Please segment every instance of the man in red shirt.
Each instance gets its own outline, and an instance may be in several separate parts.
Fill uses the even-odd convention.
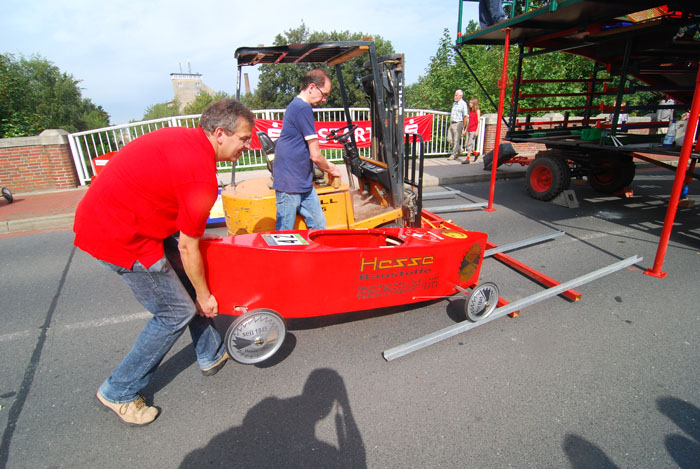
[[[138,138],[117,153],[92,184],[77,209],[74,222],[75,245],[99,260],[105,267],[118,273],[141,304],[153,314],[131,350],[97,392],[97,399],[106,409],[111,410],[126,424],[138,426],[149,424],[158,416],[159,409],[147,405],[139,393],[149,382],[158,365],[180,335],[189,327],[199,365],[204,375],[211,376],[221,369],[229,357],[211,319],[218,314],[218,305],[206,282],[199,244],[211,208],[217,197],[216,161],[237,161],[243,150],[249,147],[255,117],[248,108],[234,99],[223,99],[213,104],[202,113],[199,128],[164,128]]]

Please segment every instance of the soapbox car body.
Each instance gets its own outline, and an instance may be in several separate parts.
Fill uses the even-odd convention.
[[[488,235],[480,232],[425,228],[378,228],[362,230],[322,230],[255,233],[202,241],[201,246],[208,284],[219,305],[219,313],[239,316],[230,326],[226,335],[226,345],[230,356],[241,363],[255,363],[267,359],[279,349],[286,333],[285,319],[314,317],[415,303],[429,298],[446,297],[477,285]],[[483,284],[479,294],[471,293],[466,315],[475,321],[494,310],[499,294],[494,284]]]

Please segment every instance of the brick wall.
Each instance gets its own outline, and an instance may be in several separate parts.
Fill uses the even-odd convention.
[[[485,115],[486,119],[485,136],[483,153],[485,154],[493,149],[495,140],[497,115],[493,114]],[[533,157],[539,152],[546,149],[545,145],[533,143],[512,143],[513,147],[518,154],[518,156]],[[500,136],[502,141],[504,139],[507,131],[507,128],[501,120],[501,132]]]
[[[17,193],[74,188],[78,186],[78,180],[67,138],[68,132],[61,130],[45,130],[39,136],[14,138],[0,139],[0,184]]]

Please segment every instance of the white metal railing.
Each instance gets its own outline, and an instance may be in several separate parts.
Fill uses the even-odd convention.
[[[94,174],[91,162],[94,158],[117,150],[136,138],[159,128],[180,126],[192,128],[197,126],[200,114],[157,119],[114,126],[69,134],[68,139],[80,185],[86,185]],[[416,109],[405,109],[405,119],[428,114],[434,115],[431,139],[426,141],[424,154],[428,156],[445,155],[451,151],[447,138],[450,116],[450,112]],[[260,150],[249,150],[243,153],[236,164],[237,171],[249,169],[260,169],[266,166],[264,156]],[[319,122],[328,121],[345,121],[343,108],[325,108],[323,109],[314,109],[315,120]],[[257,119],[282,120],[285,109],[253,110]],[[350,108],[352,121],[370,120],[369,108]],[[342,161],[342,150],[324,150],[325,156],[332,162]],[[233,164],[229,162],[218,162],[219,170],[230,169]],[[484,134],[480,130],[479,137]]]

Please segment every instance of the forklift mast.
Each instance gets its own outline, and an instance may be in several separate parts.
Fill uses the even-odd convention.
[[[403,54],[394,54],[379,58],[370,57],[377,62],[369,67],[372,75],[363,78],[363,87],[370,100],[370,109],[372,128],[372,152],[374,159],[387,165],[388,180],[385,185],[390,191],[391,206],[398,207],[402,206],[403,196],[404,137],[404,110],[405,100],[404,91]]]
[[[368,40],[362,41],[333,41],[318,43],[265,47],[241,47],[236,50],[235,55],[238,62],[238,94],[240,98],[241,67],[262,64],[321,64],[335,67],[347,125],[353,125],[343,77],[340,66],[344,62],[367,53],[369,60],[363,64],[367,75],[362,78],[362,86],[369,99],[372,136],[371,159],[359,158],[354,135],[350,135],[348,165],[352,173],[361,180],[377,181],[387,192],[384,196],[393,208],[402,208],[404,196],[404,107],[405,103],[404,84],[404,58],[402,54],[393,54],[381,57],[377,57],[374,41]]]

